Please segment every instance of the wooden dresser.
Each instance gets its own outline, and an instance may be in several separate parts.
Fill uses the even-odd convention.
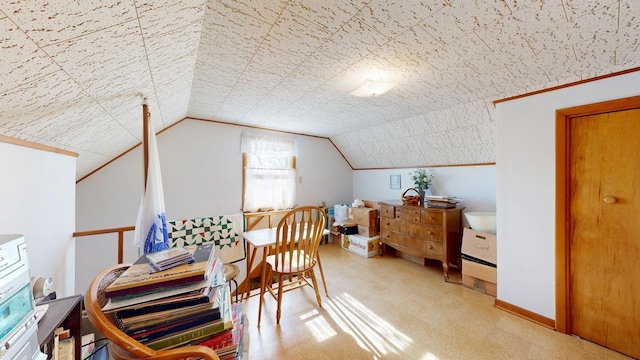
[[[438,260],[442,262],[445,281],[448,281],[449,264],[455,264],[460,268],[460,255],[462,232],[461,214],[464,207],[459,207],[451,209],[427,208],[415,206],[407,206],[382,202],[380,206],[380,230],[383,255],[387,245],[403,253],[419,257]]]

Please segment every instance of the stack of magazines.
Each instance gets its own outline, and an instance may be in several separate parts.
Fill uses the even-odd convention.
[[[426,207],[449,209],[447,208],[455,208],[458,203],[462,201],[462,199],[454,196],[442,196],[428,195],[424,198]]]
[[[153,261],[172,258],[164,255],[143,255],[118,278],[104,290],[108,301],[102,309],[104,313],[113,313],[118,327],[129,336],[141,343],[155,350],[162,350],[186,345],[207,342],[213,342],[216,337],[242,329],[241,322],[234,320],[239,309],[232,308],[229,286],[226,281],[221,260],[214,256],[215,245],[209,244],[185,248],[190,256],[178,255],[182,260],[191,258],[190,262],[172,266],[158,272],[151,263]],[[224,349],[232,352],[228,347],[231,340],[226,339]],[[236,349],[232,358],[238,354],[237,341]],[[171,259],[164,262],[171,263]]]
[[[194,260],[193,254],[188,250],[183,247],[176,247],[174,248],[170,248],[166,250],[148,254],[146,255],[149,261],[149,264],[154,272],[166,270],[176,266],[193,262]]]

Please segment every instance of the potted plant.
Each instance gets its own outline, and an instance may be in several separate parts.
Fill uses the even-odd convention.
[[[417,169],[411,174],[410,174],[416,188],[420,194],[422,203],[424,203],[424,197],[427,191],[430,193],[432,182],[434,178],[434,174],[427,174],[426,169]]]

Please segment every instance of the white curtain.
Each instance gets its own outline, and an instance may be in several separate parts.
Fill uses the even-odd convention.
[[[296,153],[296,144],[294,139],[248,134],[243,134],[242,143],[242,151],[246,154],[245,181],[245,189],[243,211],[256,211],[260,209],[272,209],[277,210],[294,208],[295,204],[296,171],[293,167],[293,159]]]

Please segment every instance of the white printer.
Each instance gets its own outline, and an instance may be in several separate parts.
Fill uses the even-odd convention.
[[[37,335],[37,313],[32,291],[28,259],[25,238],[21,235],[10,234],[12,235],[0,235],[0,360],[45,360],[47,356],[40,351]]]

